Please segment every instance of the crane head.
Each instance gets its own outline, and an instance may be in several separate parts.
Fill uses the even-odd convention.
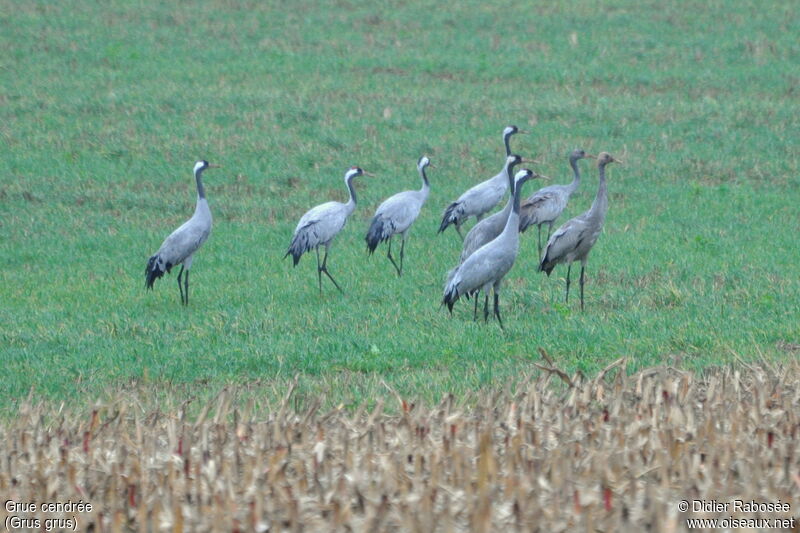
[[[364,175],[371,176],[375,176],[369,172],[365,171],[361,168],[357,166],[353,166],[348,169],[345,175],[345,180],[346,182],[358,176]]]
[[[503,134],[504,139],[505,137],[519,133],[521,134],[525,134],[529,133],[528,131],[519,129],[516,125],[509,125],[504,129]]]
[[[526,181],[534,176],[534,174],[531,170],[527,169],[520,169],[515,175],[515,184],[520,185]]]
[[[522,157],[516,154],[512,154],[508,156],[507,155],[506,164],[509,168],[510,168],[523,162],[524,160]]]
[[[422,156],[418,161],[418,169],[421,169],[430,166],[432,167],[430,160],[427,156]]]
[[[506,164],[509,168],[522,163],[532,163],[539,164],[540,162],[532,159],[524,158],[516,154],[512,154],[508,156],[507,155]]]
[[[583,158],[589,158],[596,159],[596,156],[588,153],[581,149],[575,149],[570,155],[570,161],[576,161]]]
[[[551,180],[546,176],[542,175],[528,169],[521,169],[516,173],[515,178],[515,183],[517,187],[526,181],[532,179],[538,179]]]
[[[598,162],[598,166],[604,166],[609,163],[615,162],[619,164],[623,164],[623,161],[616,159],[610,154],[606,152],[601,152],[597,158]]]
[[[220,166],[218,165],[209,164],[207,160],[201,160],[196,162],[194,168],[194,172],[195,174],[200,171],[204,170],[208,168],[220,168]]]

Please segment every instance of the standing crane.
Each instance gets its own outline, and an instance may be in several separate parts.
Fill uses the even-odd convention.
[[[513,204],[513,196],[515,189],[515,179],[513,171],[513,167],[524,162],[534,162],[515,155],[509,155],[507,159],[504,169],[509,185],[510,194],[507,202],[504,208],[496,213],[480,221],[470,229],[465,238],[463,243],[460,261],[462,262],[477,249],[495,238],[501,233],[512,210]],[[534,172],[530,179],[540,178],[546,180],[550,179],[545,176],[540,175]]]
[[[470,229],[463,243],[459,264],[463,263],[466,259],[480,247],[496,238],[503,230],[513,206],[513,197],[515,189],[515,179],[513,175],[513,167],[527,160],[513,154],[507,157],[506,164],[504,168],[509,184],[510,196],[504,209],[480,221]],[[448,271],[447,282],[451,280],[458,267]],[[548,179],[533,172],[531,179],[539,178]],[[475,316],[477,316],[477,297],[475,303]]]
[[[490,179],[476,185],[465,192],[445,209],[438,233],[442,232],[452,223],[463,240],[464,237],[460,230],[461,225],[471,216],[475,216],[478,221],[500,201],[508,188],[508,179],[503,169],[497,175]],[[529,133],[511,124],[503,130],[503,139],[507,157],[512,155],[509,142],[512,135],[519,133]]]
[[[570,197],[579,186],[581,177],[577,161],[583,158],[595,158],[595,156],[587,153],[581,149],[576,149],[570,154],[569,161],[573,171],[573,181],[567,185],[551,185],[541,189],[529,197],[521,204],[520,219],[520,231],[524,232],[532,225],[538,225],[538,258],[541,259],[542,246],[541,235],[542,224],[548,224],[547,241],[550,236],[553,224],[566,207]]]
[[[354,165],[345,173],[344,180],[349,192],[349,199],[347,203],[332,201],[317,206],[311,209],[302,216],[296,228],[290,245],[284,257],[292,254],[295,267],[304,253],[312,249],[316,250],[318,275],[320,294],[322,291],[322,272],[328,277],[340,292],[344,292],[329,272],[326,265],[330,245],[335,236],[343,229],[349,216],[354,210],[356,206],[356,193],[352,183],[353,179],[358,176],[371,174]],[[320,264],[319,246],[325,246],[325,256]]]
[[[461,264],[444,288],[443,304],[447,306],[451,314],[454,303],[463,295],[476,298],[481,289],[484,293],[484,319],[488,321],[488,297],[490,288],[494,293],[494,313],[502,330],[503,327],[499,306],[499,291],[502,280],[512,267],[518,254],[519,244],[519,218],[521,186],[535,174],[529,170],[523,169],[516,174],[516,188],[514,192],[512,210],[500,235],[474,252]]]
[[[212,229],[212,217],[206,197],[202,179],[202,172],[209,168],[219,168],[219,165],[211,165],[206,160],[197,161],[194,167],[194,173],[197,191],[197,199],[194,213],[191,218],[175,230],[166,238],[157,252],[149,258],[145,273],[146,277],[145,284],[146,289],[152,289],[154,282],[172,269],[176,264],[182,264],[177,279],[182,304],[188,307],[189,295],[189,274],[194,254],[207,239]],[[185,275],[182,286],[182,278],[185,269]]]
[[[602,229],[608,206],[605,166],[612,162],[623,163],[606,152],[601,152],[598,157],[599,185],[596,196],[590,209],[584,213],[566,222],[550,237],[539,267],[539,271],[544,271],[548,276],[558,263],[568,263],[568,270],[566,280],[566,302],[568,302],[571,264],[577,260],[581,260],[580,286],[581,310],[584,310],[584,273],[589,253],[597,240]]]
[[[422,180],[422,186],[420,190],[411,190],[398,193],[385,200],[377,209],[369,227],[365,238],[370,256],[374,252],[380,242],[388,240],[388,249],[387,256],[396,269],[398,276],[402,276],[404,252],[407,231],[416,219],[429,194],[429,182],[425,170],[427,166],[432,166],[428,157],[424,156],[418,160],[417,168]],[[401,235],[400,263],[398,267],[391,253],[391,246],[392,238],[396,233]]]

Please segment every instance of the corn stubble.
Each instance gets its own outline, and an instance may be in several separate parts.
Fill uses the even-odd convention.
[[[18,417],[2,423],[0,491],[8,499],[25,502],[82,501],[93,504],[93,512],[77,516],[79,529],[99,531],[393,531],[425,532],[685,530],[676,502],[684,499],[747,500],[792,502],[794,515],[800,492],[798,442],[800,394],[798,364],[779,369],[764,366],[712,371],[703,376],[668,368],[651,369],[627,376],[622,360],[590,381],[547,366],[514,393],[497,392],[461,405],[449,397],[431,409],[415,406],[394,393],[398,407],[386,413],[380,400],[373,409],[323,411],[316,402],[301,412],[292,408],[291,390],[273,412],[254,412],[252,404],[236,409],[232,391],[224,391],[192,421],[181,411],[143,413],[132,401],[103,406],[84,412],[66,412],[27,403]]]

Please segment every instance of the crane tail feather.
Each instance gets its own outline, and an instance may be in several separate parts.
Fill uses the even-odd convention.
[[[149,258],[145,272],[145,289],[152,289],[155,281],[166,273],[170,272],[172,266],[169,262],[165,263],[163,260],[157,253]]]
[[[460,220],[461,208],[461,204],[458,202],[453,202],[446,208],[439,229],[437,233],[443,232],[449,225],[454,224],[459,225]]]
[[[301,257],[304,253],[312,248],[310,245],[308,236],[305,231],[301,231],[295,234],[289,247],[284,257],[284,260],[287,256],[292,255],[294,267],[298,264]]]
[[[448,273],[448,283],[446,284],[442,302],[442,304],[447,306],[450,313],[452,314],[452,310],[455,303],[460,297],[458,289],[458,283],[451,283],[452,276],[457,269],[457,268]]]
[[[541,262],[539,266],[538,271],[547,273],[548,278],[555,267],[557,263],[553,261],[548,260],[547,254]]]
[[[533,217],[527,215],[523,213],[520,217],[519,222],[519,233],[523,233],[532,225],[534,225]]]
[[[384,230],[385,222],[381,216],[375,216],[372,221],[366,235],[365,239],[370,256],[382,241],[387,240],[389,236],[385,235]]]
[[[299,262],[301,255],[302,257],[303,251],[297,251],[291,247],[287,250],[287,251],[285,255],[283,256],[284,260],[287,256],[291,255],[293,259],[293,266],[296,266]]]

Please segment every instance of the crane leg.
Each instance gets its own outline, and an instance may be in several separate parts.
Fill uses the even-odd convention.
[[[404,256],[405,235],[402,236],[400,255],[400,268],[398,274],[400,276],[402,275]]]
[[[479,292],[473,295],[474,299],[474,311],[473,320],[477,322],[478,314],[477,316],[478,308],[479,296]]]
[[[182,264],[177,278],[177,282],[179,289],[180,293],[181,303],[185,305],[184,299],[184,295],[182,283],[182,277],[184,270],[184,265]]]
[[[570,284],[570,280],[571,262],[568,266],[568,270],[566,280],[566,295],[565,302],[568,303],[569,290]]]
[[[538,230],[538,253],[539,261],[541,261],[541,252],[542,248],[541,235],[541,224],[537,224]]]
[[[463,244],[464,239],[464,235],[461,233],[459,224],[457,224],[456,223],[455,228],[457,232],[461,238]]]
[[[486,289],[484,292],[485,299],[484,304],[484,316],[485,322],[488,322],[489,310],[488,303],[489,299],[488,292]]]
[[[190,270],[186,268],[184,279],[184,285],[185,305],[188,306],[189,300],[189,276]]]
[[[322,293],[322,267],[320,261],[319,250],[317,246],[315,249],[316,251],[318,273],[319,291],[321,295]]]
[[[398,267],[398,266],[393,257],[391,253],[391,246],[392,240],[390,237],[389,242],[387,256],[390,261],[391,261],[397,272],[399,277],[401,275],[401,271],[402,267]]]
[[[548,225],[548,230],[546,239],[548,243],[550,237],[553,224],[553,222],[550,222]]]
[[[327,269],[326,262],[327,264],[328,250],[326,246],[325,255],[322,264],[321,268],[321,272],[324,272],[326,275],[333,283],[340,292],[344,295],[344,292],[336,281],[332,276]]]
[[[584,275],[585,265],[581,265],[580,282],[580,293],[581,307],[581,311],[584,311]]]
[[[500,313],[499,304],[499,295],[495,290],[494,292],[494,313],[502,330],[504,330],[504,328],[501,317]]]

